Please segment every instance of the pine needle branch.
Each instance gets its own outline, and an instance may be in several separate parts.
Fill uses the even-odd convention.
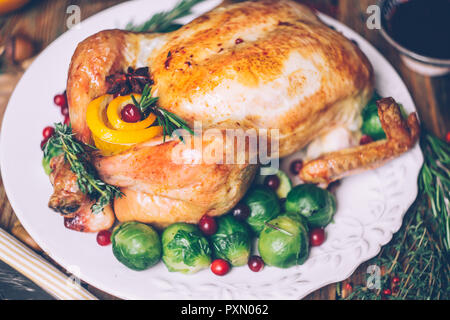
[[[182,26],[174,23],[174,20],[184,17],[191,14],[191,9],[196,5],[205,0],[181,0],[172,10],[165,12],[161,12],[154,15],[148,20],[143,23],[138,25],[134,25],[133,23],[127,23],[126,29],[130,31],[141,32],[159,32],[163,33],[172,31],[177,29]]]

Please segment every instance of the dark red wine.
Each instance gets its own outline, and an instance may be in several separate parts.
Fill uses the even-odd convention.
[[[429,57],[443,59],[450,59],[450,0],[411,0],[406,2],[399,4],[393,9],[391,16],[387,24],[387,30],[391,37],[404,47],[416,53]]]

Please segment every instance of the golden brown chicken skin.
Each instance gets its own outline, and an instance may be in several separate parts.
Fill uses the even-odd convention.
[[[165,227],[172,223],[179,222],[197,223],[204,214],[215,216],[223,214],[232,209],[245,194],[255,175],[258,165],[245,163],[241,164],[224,164],[216,163],[216,157],[210,159],[208,150],[214,148],[218,151],[222,149],[222,136],[213,137],[198,136],[191,138],[191,143],[185,142],[176,139],[165,143],[161,137],[154,139],[114,156],[105,157],[98,155],[94,162],[101,179],[110,184],[121,187],[124,197],[118,198],[114,201],[114,210],[119,221],[139,221],[153,224],[159,227]],[[203,150],[197,150],[193,147],[197,140],[201,140],[203,144]]]

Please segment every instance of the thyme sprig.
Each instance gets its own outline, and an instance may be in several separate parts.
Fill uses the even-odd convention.
[[[44,156],[47,156],[50,150],[56,148],[61,149],[64,154],[64,157],[77,177],[77,183],[80,191],[96,201],[91,208],[94,214],[100,213],[106,205],[110,203],[115,197],[120,197],[123,195],[119,188],[108,184],[99,179],[97,172],[89,160],[87,149],[96,149],[93,146],[77,141],[74,136],[71,127],[58,122],[55,126],[55,132],[45,145],[44,150]]]
[[[415,203],[408,211],[405,217],[404,225],[389,244],[385,246],[377,257],[368,262],[369,265],[378,265],[381,269],[381,289],[375,290],[368,290],[365,284],[356,286],[348,296],[340,295],[341,283],[337,286],[338,298],[365,300],[393,299],[398,300],[410,299],[419,300],[441,299],[447,301],[450,297],[450,266],[448,262],[450,257],[449,239],[450,235],[449,215],[450,171],[450,146],[443,141],[430,134],[423,134],[421,141],[421,145],[425,159],[418,181],[419,193]],[[383,295],[383,289],[391,289],[392,295]],[[400,280],[396,285],[392,280],[395,276]]]
[[[184,138],[176,131],[179,129],[183,129],[192,135],[194,135],[194,132],[184,120],[175,114],[163,108],[156,105],[157,100],[158,102],[158,97],[152,97],[152,87],[147,84],[144,88],[139,102],[132,94],[131,96],[134,104],[139,108],[141,112],[144,116],[148,116],[149,113],[153,113],[156,117],[157,122],[159,126],[162,126],[163,130],[163,138],[165,142],[166,135],[170,137],[175,133],[182,142]]]
[[[161,32],[163,33],[172,31],[177,29],[181,27],[182,25],[174,23],[173,21],[191,14],[191,9],[196,5],[205,0],[181,0],[175,7],[169,11],[165,12],[161,12],[154,15],[148,20],[141,24],[135,25],[131,22],[127,24],[126,29],[131,31],[140,32]]]

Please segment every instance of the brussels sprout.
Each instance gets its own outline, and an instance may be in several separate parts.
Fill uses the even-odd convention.
[[[185,223],[176,223],[165,229],[162,235],[163,256],[162,258],[169,271],[174,272],[179,272],[187,274],[195,273],[204,268],[208,268],[211,262],[211,252],[208,241],[201,233],[197,226]]]
[[[274,218],[279,215],[280,211],[280,205],[279,200],[277,196],[274,191],[267,187],[261,186],[256,186],[250,190],[244,198],[243,201],[250,209],[250,216],[247,221],[251,228],[255,233],[259,233],[264,227],[264,223]]]
[[[277,195],[280,199],[286,198],[287,195],[292,188],[292,183],[290,179],[286,173],[281,170],[270,167],[261,167],[260,172],[255,179],[255,183],[259,185],[264,185],[264,184],[266,177],[270,176],[275,175],[279,178],[280,184],[276,191],[275,191]]]
[[[242,266],[247,264],[251,248],[251,241],[250,232],[245,224],[238,222],[231,214],[217,218],[218,228],[215,234],[211,236],[213,250],[215,255],[219,258],[229,261],[232,266]]]
[[[336,211],[336,201],[334,195],[328,191],[311,184],[303,184],[305,185],[300,185],[292,189],[288,195],[286,201],[286,210],[289,212],[298,212],[306,218],[310,227],[313,228],[325,227],[331,222]]]
[[[289,193],[292,188],[292,183],[290,179],[286,173],[280,170],[278,170],[277,174],[276,174],[280,181],[280,184],[276,191],[277,196],[281,199],[282,199],[286,198],[288,193]]]
[[[114,256],[123,264],[133,270],[144,270],[156,264],[161,258],[161,242],[158,234],[151,226],[136,222],[126,222],[116,227],[113,232],[111,237],[113,252]]]
[[[307,259],[309,252],[309,241],[307,228],[303,225],[302,220],[297,213],[286,213],[268,222],[260,234],[258,242],[258,249],[262,258],[267,265],[283,268],[288,268],[297,265],[303,264]]]
[[[369,136],[375,140],[379,140],[386,139],[386,135],[382,127],[379,117],[378,112],[378,108],[375,102],[382,97],[375,93],[373,98],[363,110],[362,113],[363,120],[363,124],[361,129],[362,133]]]
[[[47,148],[47,155],[45,156],[44,157],[42,161],[42,165],[46,174],[49,175],[50,175],[51,171],[52,171],[50,167],[50,161],[53,157],[57,156],[63,152],[62,149],[57,147],[52,144],[48,144]]]

